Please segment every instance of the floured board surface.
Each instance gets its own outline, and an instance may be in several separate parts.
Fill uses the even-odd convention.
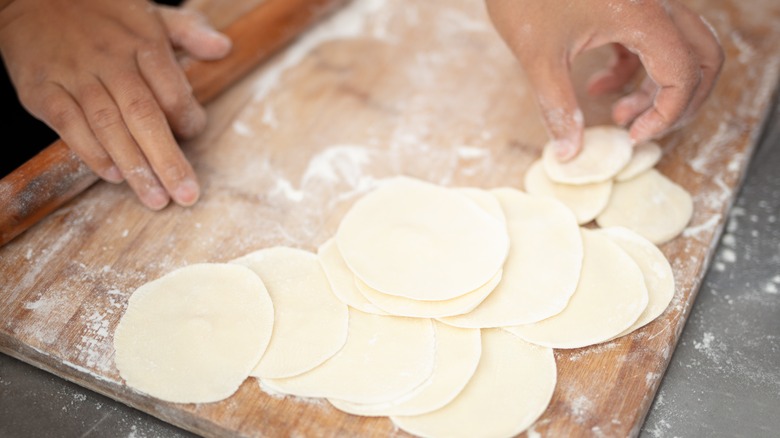
[[[212,105],[210,130],[185,147],[203,184],[204,196],[194,208],[170,207],[158,214],[143,209],[126,187],[100,183],[0,250],[0,350],[192,431],[209,436],[406,436],[384,418],[368,419],[342,414],[324,402],[272,397],[261,391],[255,379],[248,379],[234,396],[219,403],[195,405],[167,404],[125,388],[113,362],[112,335],[130,295],[139,285],[189,263],[226,261],[264,247],[284,245],[313,250],[331,236],[347,208],[382,179],[402,173],[448,186],[521,187],[523,175],[547,138],[520,67],[491,28],[481,1],[356,0]],[[637,434],[673,351],[742,178],[778,82],[780,66],[780,5],[775,0],[689,2],[717,28],[729,59],[715,92],[692,125],[661,140],[665,154],[658,168],[694,195],[695,217],[682,236],[661,247],[676,271],[677,293],[671,306],[659,319],[630,336],[589,348],[556,352],[559,380],[552,403],[531,431],[547,436],[624,436]],[[581,95],[587,124],[607,123],[612,96],[593,100]],[[595,52],[578,61],[574,71],[579,88],[604,59],[604,52]]]

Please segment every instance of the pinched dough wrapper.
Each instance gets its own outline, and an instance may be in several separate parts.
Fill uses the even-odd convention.
[[[261,279],[246,267],[228,264],[195,264],[171,272],[138,288],[133,294],[114,334],[115,362],[122,376],[130,387],[166,401],[180,403],[203,403],[219,401],[232,395],[247,377],[265,351],[271,337],[274,319],[274,313],[271,300]]]
[[[693,201],[689,193],[654,169],[650,169],[642,174],[626,181],[615,184],[611,198],[606,208],[595,220],[601,228],[620,226],[627,228],[641,235],[656,244],[662,244],[674,238],[683,231],[691,219],[693,212]]]
[[[457,396],[474,375],[481,356],[481,339],[480,330],[456,328],[440,323],[435,323],[436,348],[433,373],[428,380],[411,392],[398,399],[386,403],[376,404],[357,404],[329,398],[330,403],[338,409],[351,414],[365,416],[418,415],[434,411],[445,406]]]
[[[306,373],[286,379],[261,379],[264,386],[279,393],[307,397],[321,397],[338,399],[354,403],[368,404],[389,402],[405,395],[424,383],[431,376],[434,367],[435,337],[431,319],[408,318],[373,315],[350,309],[349,335],[345,345],[338,353],[321,365]]]
[[[578,348],[603,342],[611,339],[625,330],[635,322],[648,304],[648,293],[641,270],[629,255],[607,237],[583,228],[584,257],[582,271],[578,286],[568,305],[561,313],[537,323],[505,328],[510,332],[532,343],[553,348]]]
[[[427,301],[448,300],[473,291],[485,284],[498,273],[507,255],[510,240],[502,223],[465,195],[457,191],[406,177],[399,177],[389,181],[357,202],[344,217],[337,232],[336,241],[342,256],[355,275],[372,288],[386,294]]]
[[[510,188],[492,190],[504,210],[511,242],[510,251],[505,264],[501,281],[493,291],[482,303],[469,313],[451,317],[441,318],[441,322],[460,327],[473,328],[496,327],[536,322],[563,311],[577,286],[583,257],[582,239],[576,219],[571,211],[560,202],[547,197],[535,196]]]
[[[563,162],[556,157],[552,141],[545,146],[542,159],[545,170],[550,179],[558,183],[573,184],[587,184],[609,180],[619,173],[630,161],[634,149],[628,131],[621,128],[609,126],[597,126],[585,129],[582,149],[578,155],[569,161]]]
[[[310,252],[286,247],[275,247],[254,252],[231,262],[249,267],[264,281],[272,300],[276,314],[271,340],[266,352],[251,374],[261,378],[278,378],[294,376],[308,371],[324,362],[342,348],[347,338],[349,310],[333,293],[316,255]]]
[[[628,253],[641,269],[649,295],[649,301],[647,307],[635,322],[627,329],[620,333],[617,337],[627,334],[651,322],[665,311],[674,296],[675,290],[675,283],[672,268],[665,256],[653,243],[639,235],[625,228],[617,227],[613,227],[597,230],[596,232],[606,236]]]
[[[584,224],[593,220],[606,206],[609,200],[613,185],[612,180],[581,185],[563,184],[552,181],[546,174],[541,161],[536,161],[525,174],[524,185],[527,192],[534,195],[553,197],[569,207],[575,215],[579,224]]]
[[[415,435],[427,437],[465,438],[484,437],[510,437],[521,433],[533,424],[545,411],[552,397],[557,379],[557,371],[552,349],[532,345],[500,329],[484,329],[482,333],[482,355],[475,374],[460,394],[450,403],[438,410],[417,416],[392,416],[391,420],[402,430]]]

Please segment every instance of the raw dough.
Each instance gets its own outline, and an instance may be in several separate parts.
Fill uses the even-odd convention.
[[[629,333],[647,324],[663,313],[673,298],[675,291],[675,283],[672,268],[663,253],[651,242],[639,235],[625,228],[617,227],[612,227],[595,231],[606,236],[628,253],[641,269],[649,295],[649,301],[646,308],[636,321],[627,329],[620,333],[618,337]]]
[[[615,180],[621,182],[632,178],[655,166],[662,157],[662,151],[659,145],[653,142],[646,142],[635,146],[632,157],[628,164],[615,176]]]
[[[579,224],[584,224],[593,220],[606,206],[609,200],[613,184],[611,180],[582,185],[562,184],[550,180],[543,167],[541,160],[534,162],[525,175],[524,185],[527,192],[536,195],[553,197],[566,205],[575,215]]]
[[[318,256],[323,269],[330,283],[333,293],[344,303],[363,312],[382,315],[388,314],[366,299],[356,286],[354,273],[350,271],[336,245],[335,239],[330,239],[318,248]]]
[[[247,266],[263,279],[270,295],[275,309],[275,319],[272,338],[266,352],[251,374],[261,378],[277,378],[294,376],[310,370],[331,357],[343,347],[347,338],[349,310],[333,293],[316,255],[310,252],[286,247],[275,247],[257,251],[232,262]]]
[[[467,314],[439,319],[450,325],[473,328],[496,327],[536,322],[561,312],[566,306],[577,286],[583,257],[582,238],[573,213],[561,203],[551,198],[530,195],[511,188],[503,188],[492,191],[504,209],[511,241],[510,253],[504,266],[502,280],[493,292],[475,309]]]
[[[579,284],[567,307],[560,313],[543,321],[532,324],[510,327],[505,329],[529,342],[553,348],[579,348],[609,340],[626,329],[636,321],[647,305],[648,301],[648,293],[641,270],[627,253],[605,236],[583,228],[584,260]]]
[[[356,415],[367,416],[418,415],[434,411],[443,407],[455,398],[470,380],[475,372],[481,356],[481,339],[480,330],[456,328],[440,323],[435,323],[436,348],[433,373],[426,382],[410,393],[400,399],[380,404],[357,404],[329,398],[330,403],[339,410]]]
[[[428,301],[448,300],[475,290],[488,282],[500,269],[508,253],[509,241],[506,230],[501,223],[466,196],[457,191],[406,177],[398,177],[391,180],[355,203],[343,219],[336,235],[337,245],[348,266],[361,280],[374,289],[387,294]]]
[[[373,315],[350,309],[349,335],[346,344],[336,355],[315,369],[295,377],[283,379],[262,379],[262,384],[276,392],[306,397],[318,397],[333,398],[355,403],[369,404],[386,402],[397,399],[410,392],[422,384],[431,376],[434,364],[435,340],[432,321],[428,319]]]
[[[271,300],[262,281],[250,270],[242,266],[226,264],[194,264],[171,272],[138,288],[133,294],[114,334],[115,363],[127,385],[162,400],[179,403],[203,403],[219,401],[232,395],[247,377],[265,351],[271,337],[274,315]]]
[[[611,199],[604,211],[597,217],[596,221],[600,227],[622,226],[636,232],[656,244],[665,243],[680,234],[688,224],[693,214],[693,202],[689,193],[654,169],[650,169],[642,174],[626,181],[615,184]]]
[[[426,414],[415,416],[392,416],[392,421],[401,429],[412,434],[427,437],[463,438],[484,437],[512,437],[530,427],[545,411],[552,397],[557,378],[555,360],[551,349],[528,344],[511,334],[498,329],[482,330],[482,355],[477,370],[471,380],[457,397],[443,408]]]
[[[420,301],[407,298],[384,294],[369,287],[359,279],[355,277],[355,283],[358,290],[366,299],[391,315],[414,317],[424,317],[433,318],[460,315],[471,311],[482,302],[497,286],[501,280],[503,271],[499,271],[489,282],[476,290],[450,300],[442,301]]]
[[[609,126],[597,126],[584,129],[583,148],[579,154],[571,160],[564,162],[559,161],[555,154],[552,141],[548,143],[543,150],[543,162],[545,170],[550,179],[558,183],[575,184],[585,184],[609,180],[621,171],[629,162],[632,155],[633,147],[628,131],[621,128]]]
[[[466,196],[474,202],[481,208],[505,226],[506,224],[506,219],[501,206],[497,199],[487,190],[469,187],[462,187],[460,188],[456,188],[455,190]]]

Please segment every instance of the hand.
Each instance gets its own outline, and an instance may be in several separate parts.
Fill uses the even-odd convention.
[[[230,40],[207,26],[202,18],[192,12],[154,5],[145,0],[6,0],[0,12],[0,50],[21,102],[30,113],[49,125],[93,171],[106,180],[115,183],[125,180],[145,205],[156,210],[166,206],[171,198],[180,205],[189,206],[197,201],[199,188],[194,171],[179,148],[173,133],[183,138],[193,137],[205,127],[206,113],[193,97],[191,88],[174,55],[173,47],[179,47],[195,58],[216,59],[225,56],[230,49]]]
[[[695,113],[712,90],[724,60],[722,49],[712,28],[703,19],[676,0],[487,0],[488,11],[497,29],[521,62],[536,93],[545,123],[556,147],[557,156],[562,160],[574,158],[582,147],[583,121],[570,77],[570,66],[575,57],[586,50],[613,43],[615,55],[609,67],[590,78],[588,90],[593,95],[622,90],[643,65],[648,75],[639,89],[618,100],[613,109],[613,120],[620,125],[630,125],[630,137],[638,143],[664,134]]]

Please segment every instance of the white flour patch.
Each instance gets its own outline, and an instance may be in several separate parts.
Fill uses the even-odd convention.
[[[728,263],[732,263],[736,262],[737,258],[735,251],[729,248],[725,248],[720,252],[722,260]]]
[[[713,231],[715,227],[719,224],[722,216],[718,213],[709,217],[705,222],[695,225],[688,226],[683,232],[682,235],[685,237],[690,237],[695,236],[703,232],[709,232]]]
[[[616,342],[608,342],[596,345],[595,345],[580,349],[575,353],[571,353],[568,358],[571,361],[577,361],[583,358],[596,354],[600,354],[608,351],[613,350],[620,345]]]
[[[253,137],[255,134],[251,127],[246,123],[240,120],[235,120],[232,125],[233,131],[239,135],[245,137]]]
[[[299,64],[314,49],[329,41],[341,40],[359,36],[371,36],[377,39],[385,39],[387,34],[379,24],[369,28],[369,18],[385,6],[386,0],[354,0],[341,10],[326,19],[304,34],[302,38],[286,50],[279,61],[273,63],[256,83],[253,97],[254,101],[262,101],[276,86],[285,72]]]
[[[694,341],[694,348],[699,351],[712,352],[712,341],[715,339],[713,333],[707,332],[703,334],[703,338],[701,342]]]
[[[570,411],[573,417],[575,422],[579,424],[586,422],[593,407],[593,402],[584,395],[580,395],[572,400],[570,404]]]

